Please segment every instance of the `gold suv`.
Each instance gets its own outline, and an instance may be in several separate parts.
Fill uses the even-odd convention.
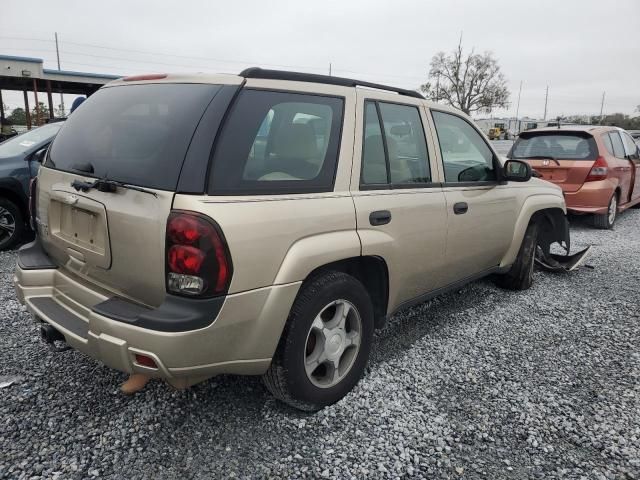
[[[122,78],[99,89],[67,120],[50,147],[31,193],[31,222],[37,229],[37,240],[20,250],[14,281],[18,296],[39,323],[45,341],[60,340],[115,369],[160,377],[182,388],[221,373],[261,375],[274,396],[300,409],[313,410],[337,401],[354,387],[366,367],[374,332],[392,313],[489,274],[505,288],[526,289],[531,285],[535,248],[548,252],[550,243],[560,242],[568,249],[569,238],[562,190],[534,177],[528,164],[514,160],[502,165],[495,151],[470,119],[459,111],[427,101],[415,92],[350,79],[252,68],[235,75],[152,75]]]

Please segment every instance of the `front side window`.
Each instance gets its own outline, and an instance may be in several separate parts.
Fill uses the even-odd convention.
[[[241,92],[223,129],[214,154],[211,188],[213,194],[256,193],[297,193],[327,191],[332,191],[338,154],[343,107],[341,98],[247,89]]]
[[[625,153],[623,144],[621,139],[619,133],[614,131],[609,133],[609,134],[613,148],[613,153],[615,157],[620,158],[625,158]]]
[[[402,105],[380,102],[366,101],[365,106],[365,115],[361,183],[365,185],[406,186],[419,186],[431,182],[428,155],[424,131],[418,108],[414,106]]]
[[[439,142],[444,168],[446,183],[495,181],[497,177],[493,161],[493,153],[481,136],[467,121],[455,115],[436,111],[432,111],[433,117]]]

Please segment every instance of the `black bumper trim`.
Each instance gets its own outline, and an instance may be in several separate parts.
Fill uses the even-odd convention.
[[[52,299],[48,297],[36,297],[29,300],[33,306],[48,316],[56,324],[65,329],[84,339],[88,338],[88,331],[89,327],[87,322],[83,321],[82,319],[60,305]],[[44,321],[45,319],[40,319]]]
[[[58,267],[50,258],[44,250],[37,235],[35,240],[21,247],[18,252],[18,265],[21,269],[26,270],[53,269],[57,269]]]
[[[147,329],[166,332],[176,332],[196,330],[211,325],[220,311],[226,297],[219,297],[208,299],[193,299],[167,294],[164,301],[158,308],[152,309],[118,297],[113,297],[94,306],[91,311],[108,318]]]

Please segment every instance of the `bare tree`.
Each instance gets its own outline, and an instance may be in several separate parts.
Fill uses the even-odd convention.
[[[464,55],[461,40],[458,48],[448,55],[443,52],[438,53],[431,59],[431,68],[429,72],[429,82],[420,87],[421,91],[429,98],[435,101],[442,101],[469,114],[476,111],[507,107],[510,93],[506,85],[506,81],[496,60],[489,51],[479,55],[472,50],[468,55]]]

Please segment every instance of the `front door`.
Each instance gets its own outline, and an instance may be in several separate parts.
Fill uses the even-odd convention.
[[[355,157],[351,188],[357,215],[357,226],[362,245],[362,254],[382,257],[386,260],[389,274],[389,310],[440,286],[444,260],[447,216],[444,195],[439,184],[433,182],[434,148],[431,139],[424,133],[427,122],[420,100],[401,98],[407,103],[397,103],[398,95],[368,92],[366,97],[359,91]]]
[[[479,274],[499,265],[503,257],[511,245],[518,208],[514,190],[507,185],[499,182],[501,164],[479,131],[466,119],[453,113],[431,110],[439,145],[439,154],[444,175],[443,189],[447,204],[446,283],[450,284]]]

